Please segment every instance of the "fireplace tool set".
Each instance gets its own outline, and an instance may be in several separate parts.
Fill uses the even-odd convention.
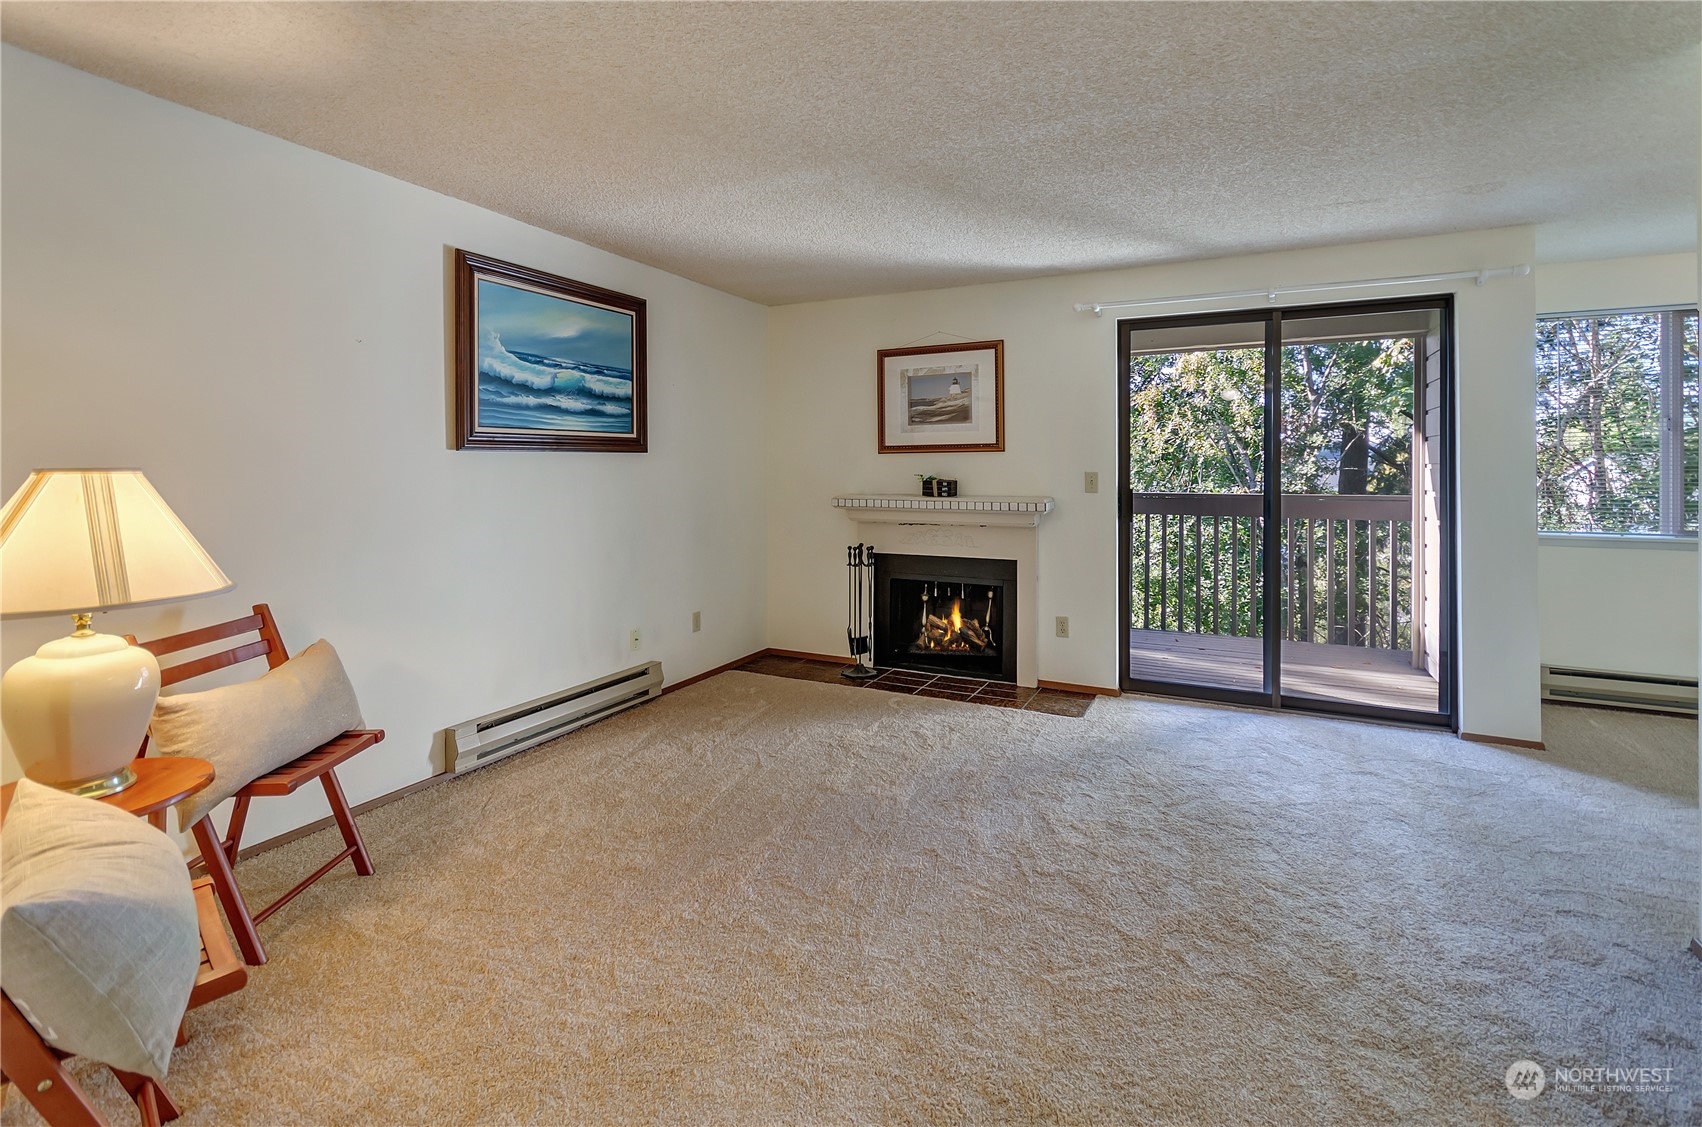
[[[841,670],[841,676],[853,679],[868,679],[877,675],[872,656],[873,574],[875,551],[872,545],[860,544],[848,547],[848,643],[853,665]]]

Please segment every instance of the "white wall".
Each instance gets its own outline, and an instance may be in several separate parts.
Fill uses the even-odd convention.
[[[1604,539],[1557,545],[1552,537],[1543,537],[1539,551],[1538,586],[1542,629],[1541,656],[1543,663],[1661,675],[1696,676],[1698,669],[1698,596],[1697,553],[1693,544],[1662,547],[1616,545]]]
[[[1117,684],[1116,446],[1121,428],[1114,313],[1098,318],[1071,310],[1074,302],[1156,297],[1502,266],[1531,262],[1533,233],[1523,228],[781,307],[771,311],[769,334],[769,643],[777,648],[843,653],[842,558],[853,526],[829,505],[831,495],[852,490],[910,492],[917,472],[959,477],[963,493],[1052,494],[1059,505],[1041,524],[1040,619],[1070,615],[1071,639],[1040,632],[1039,675],[1045,680],[1102,686]],[[1463,646],[1461,707],[1464,730],[1523,739],[1540,739],[1535,568],[1533,281],[1526,278],[1456,285],[1459,370]],[[875,351],[916,342],[990,338],[1006,342],[1006,451],[998,454],[876,454]],[[1095,496],[1082,493],[1082,472],[1098,470],[1106,488]],[[1363,298],[1364,291],[1320,295],[1320,300]],[[1451,288],[1434,284],[1407,288],[1409,294]]]
[[[270,601],[292,651],[327,636],[341,651],[369,721],[390,737],[342,772],[352,800],[361,801],[431,775],[434,732],[467,718],[654,657],[676,681],[762,647],[765,518],[760,405],[766,309],[335,159],[6,48],[3,57],[3,345],[0,483],[8,496],[35,466],[140,466],[235,582],[235,592],[202,602],[99,616],[97,629],[153,636],[242,614],[251,601]],[[648,298],[650,454],[450,450],[448,444],[449,250],[456,246]],[[324,815],[322,795],[256,806],[252,841]],[[7,622],[0,657],[8,665],[69,627],[66,620]],[[628,652],[629,628],[642,628],[643,650]],[[703,633],[689,633],[692,611],[703,610]]]
[[[1538,315],[1691,304],[1697,301],[1697,254],[1688,253],[1561,263],[1545,263],[1534,269]]]
[[[1694,676],[1698,673],[1698,566],[1695,540],[1657,544],[1544,536],[1539,541],[1538,578],[1542,662],[1643,673]],[[1670,255],[1542,265],[1535,270],[1538,315],[1613,309],[1696,304],[1698,257],[1693,254]]]

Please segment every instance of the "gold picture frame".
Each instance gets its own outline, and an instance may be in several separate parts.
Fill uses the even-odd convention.
[[[1003,340],[969,342],[878,350],[877,355],[878,452],[882,453],[929,452],[996,452],[1004,450],[1003,375]]]

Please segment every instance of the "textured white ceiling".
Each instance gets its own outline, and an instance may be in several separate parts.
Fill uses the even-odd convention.
[[[772,304],[1514,224],[1537,223],[1540,256],[1554,260],[1692,249],[1696,240],[1702,6],[1695,3],[787,3],[10,3],[0,7],[0,33],[10,44],[759,301]]]

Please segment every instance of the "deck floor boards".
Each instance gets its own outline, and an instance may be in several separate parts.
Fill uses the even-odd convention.
[[[1303,642],[1284,642],[1282,679],[1284,694],[1389,708],[1434,712],[1440,707],[1437,681],[1422,669],[1414,669],[1408,652]],[[1133,678],[1258,692],[1262,690],[1262,639],[1134,629],[1130,630],[1130,673]]]

